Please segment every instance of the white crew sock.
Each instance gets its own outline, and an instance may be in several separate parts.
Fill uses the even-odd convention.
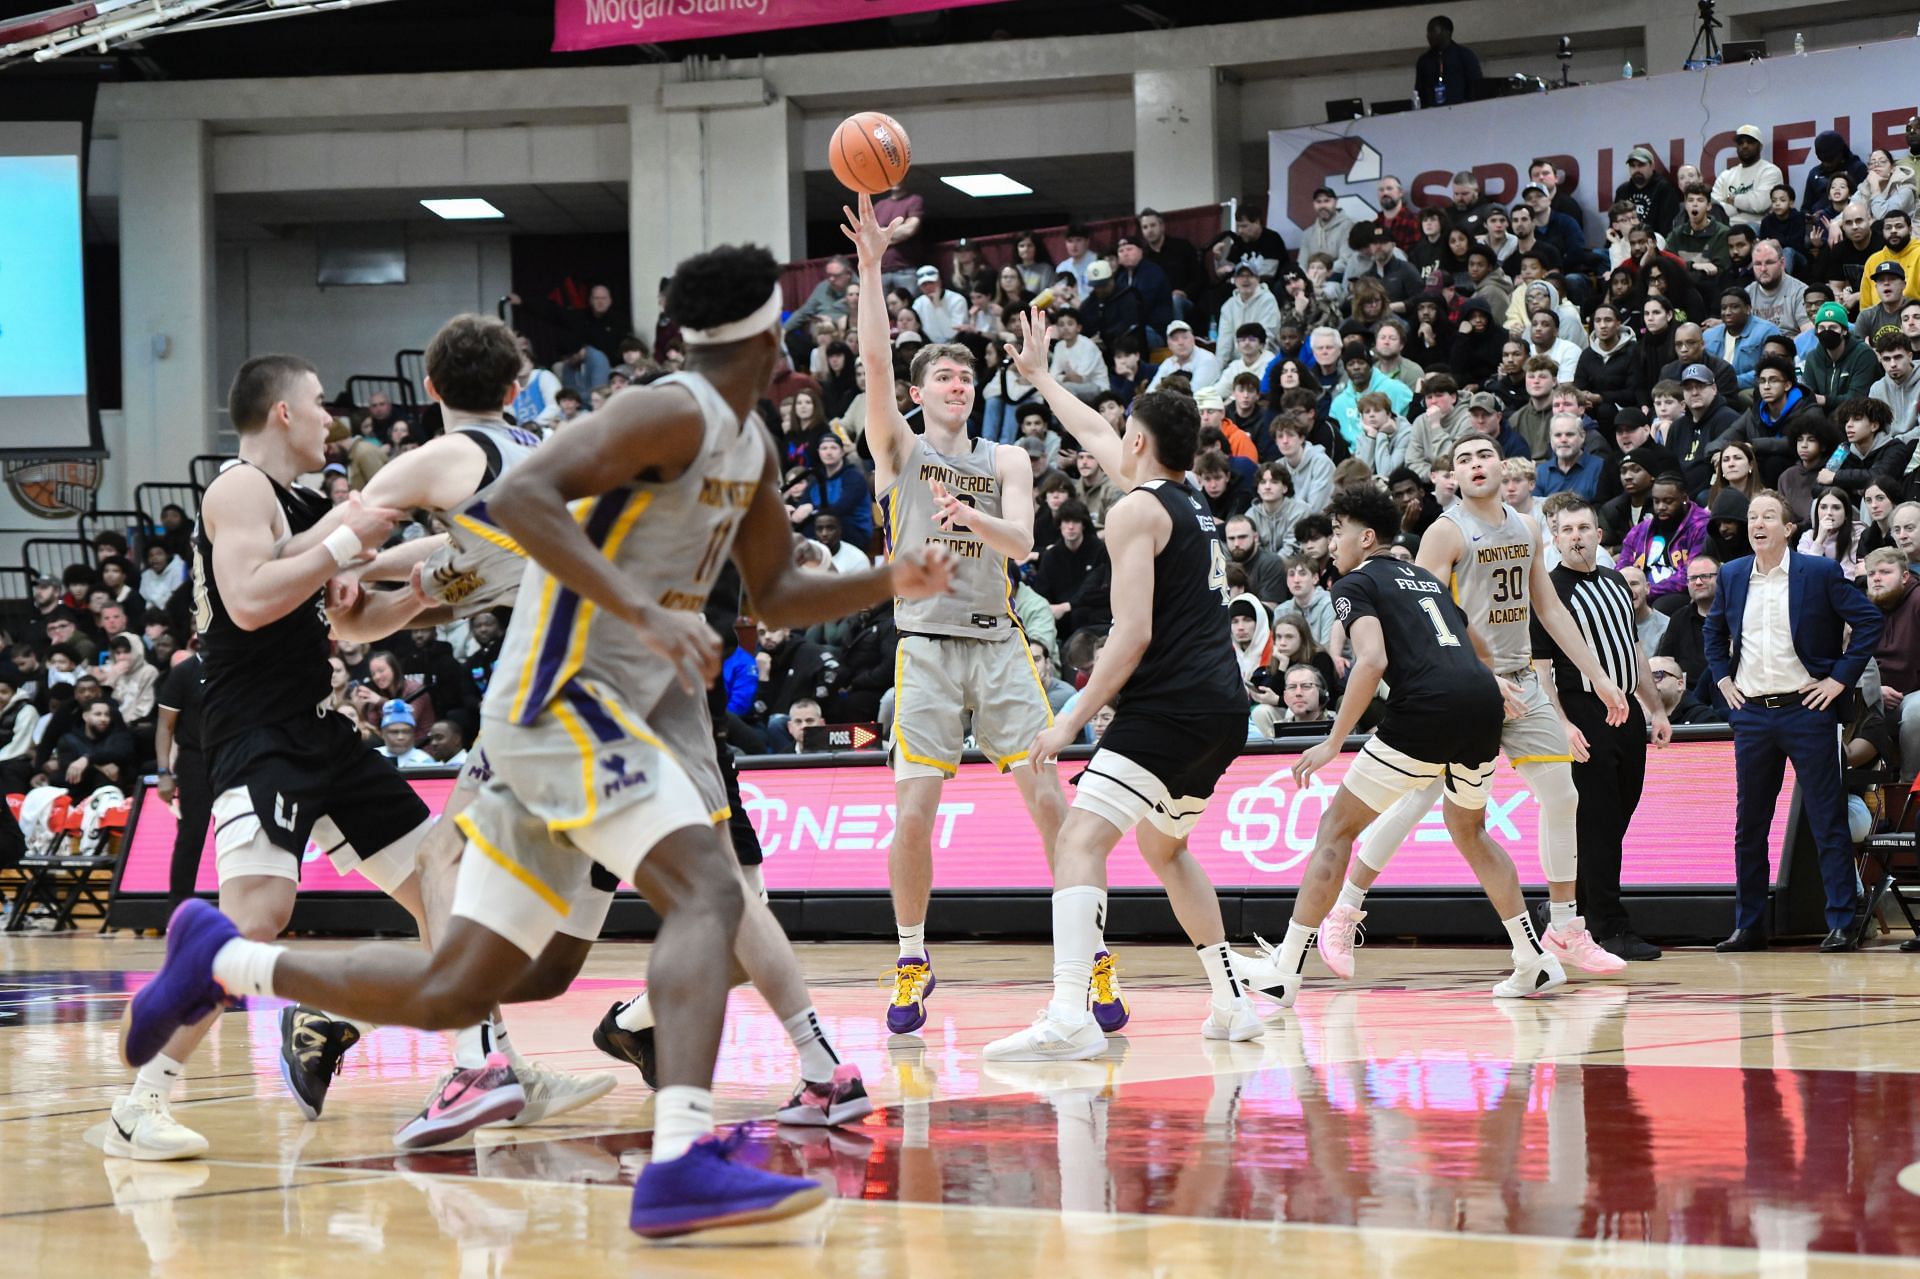
[[[654,1127],[651,1162],[660,1163],[680,1157],[698,1140],[714,1132],[711,1089],[680,1085],[662,1087],[656,1094],[654,1105]]]
[[[924,960],[927,956],[925,944],[925,921],[911,926],[897,924],[899,943],[898,956],[904,958],[912,958]]]
[[[801,1079],[809,1083],[830,1083],[839,1064],[839,1060],[826,1037],[814,1007],[810,1005],[790,1017],[783,1019],[783,1024],[799,1054]]]
[[[1307,948],[1312,946],[1317,932],[1315,928],[1290,919],[1285,939],[1280,949],[1278,961],[1282,976],[1303,973]]]
[[[175,1091],[183,1076],[184,1064],[160,1053],[138,1069],[131,1092],[131,1096],[156,1095],[163,1101],[171,1102]]]
[[[1197,947],[1201,963],[1209,982],[1212,1003],[1215,1007],[1225,1009],[1236,1006],[1245,996],[1245,991],[1232,972],[1230,946],[1224,942]]]
[[[630,1000],[615,1014],[615,1022],[620,1028],[629,1032],[636,1032],[653,1027],[655,1023],[647,993],[643,992]]]
[[[1577,902],[1549,901],[1550,915],[1549,928],[1553,931],[1565,931],[1572,927],[1577,911]]]
[[[1542,948],[1535,932],[1530,914],[1524,910],[1519,915],[1502,921],[1512,942],[1513,952],[1518,959],[1530,959],[1542,953]]]
[[[1343,882],[1337,905],[1346,906],[1357,911],[1362,909],[1367,890],[1350,880]]]
[[[516,1067],[523,1067],[529,1064],[518,1052],[512,1041],[501,1010],[496,1009],[490,1016],[486,1024],[489,1044],[492,1051],[501,1053],[507,1057],[510,1064]]]
[[[286,947],[239,938],[234,938],[225,943],[215,955],[212,966],[212,976],[231,995],[273,995],[272,974],[278,958]]]
[[[1091,972],[1106,906],[1106,891],[1088,884],[1059,889],[1051,896],[1054,944],[1054,992],[1048,1008],[1051,1018],[1075,1026],[1088,1020]]]
[[[452,1036],[454,1061],[457,1068],[465,1070],[474,1070],[484,1068],[489,1051],[487,1025],[480,1023],[454,1032]]]

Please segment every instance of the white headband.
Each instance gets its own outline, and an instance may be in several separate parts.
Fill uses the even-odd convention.
[[[783,295],[780,285],[776,282],[768,299],[762,306],[744,318],[708,329],[683,328],[681,337],[687,346],[715,345],[734,342],[753,336],[770,328],[778,321],[783,307]]]

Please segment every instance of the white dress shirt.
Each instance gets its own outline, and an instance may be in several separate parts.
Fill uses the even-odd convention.
[[[1733,683],[1743,696],[1752,697],[1794,692],[1813,681],[1794,648],[1788,607],[1791,557],[1789,553],[1770,571],[1763,570],[1756,556],[1743,615],[1740,659]]]

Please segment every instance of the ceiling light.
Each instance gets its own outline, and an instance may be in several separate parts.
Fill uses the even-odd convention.
[[[418,203],[444,220],[500,219],[505,217],[503,212],[483,198],[445,198],[441,199],[422,199]]]
[[[978,174],[946,176],[941,177],[942,182],[967,195],[977,198],[989,198],[1033,194],[1033,189],[1001,173]]]

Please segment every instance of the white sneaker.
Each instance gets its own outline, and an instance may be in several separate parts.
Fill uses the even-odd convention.
[[[1067,1023],[1053,1019],[1047,1010],[1043,1010],[1031,1027],[986,1045],[981,1055],[988,1060],[1017,1061],[1083,1061],[1099,1056],[1106,1050],[1107,1038],[1090,1016],[1080,1023]]]
[[[181,1124],[172,1117],[169,1104],[162,1096],[151,1094],[123,1097],[113,1103],[109,1124],[104,1134],[103,1151],[110,1156],[140,1160],[162,1161],[196,1158],[208,1151],[208,1143],[204,1137]]]
[[[1206,1039],[1245,1042],[1257,1039],[1264,1033],[1265,1027],[1254,1011],[1249,1001],[1243,997],[1233,1005],[1225,1008],[1215,1005],[1210,1006],[1209,1015],[1202,1025],[1201,1032]]]
[[[1493,987],[1493,995],[1502,998],[1529,998],[1544,994],[1564,984],[1567,979],[1564,967],[1553,955],[1543,952],[1530,956],[1516,952],[1513,956],[1516,965],[1514,973]]]
[[[524,1062],[513,1067],[526,1096],[526,1103],[519,1113],[490,1126],[517,1127],[537,1123],[575,1110],[601,1098],[616,1087],[618,1079],[610,1073],[574,1074],[557,1070],[539,1063]]]
[[[1230,953],[1234,975],[1242,985],[1285,1008],[1292,1007],[1302,982],[1302,973],[1284,971],[1279,961],[1280,947],[1271,944],[1256,935],[1255,940],[1265,954],[1251,958],[1236,951]]]

